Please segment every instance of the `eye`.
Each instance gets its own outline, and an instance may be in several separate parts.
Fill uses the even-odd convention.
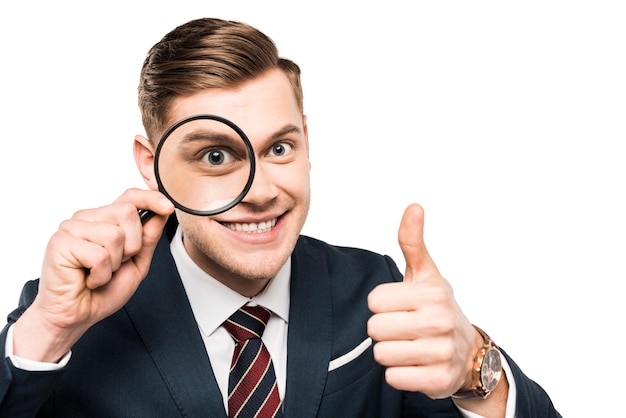
[[[232,154],[228,151],[223,149],[212,149],[214,150],[209,150],[203,155],[203,160],[210,165],[217,166],[225,164],[232,162],[234,158]]]
[[[286,155],[290,153],[293,147],[289,144],[284,142],[278,142],[271,147],[270,154],[271,154],[278,157]]]

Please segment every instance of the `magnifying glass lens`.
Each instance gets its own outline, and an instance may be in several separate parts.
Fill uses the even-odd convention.
[[[226,211],[241,201],[249,189],[254,176],[254,155],[249,141],[245,135],[238,127],[228,120],[213,115],[199,115],[181,121],[171,127],[162,138],[155,155],[155,172],[159,188],[178,208],[195,215],[213,215]]]

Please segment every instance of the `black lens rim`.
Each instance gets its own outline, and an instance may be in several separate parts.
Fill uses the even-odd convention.
[[[200,216],[213,216],[225,212],[238,204],[245,198],[251,187],[254,179],[256,167],[256,162],[252,145],[246,134],[233,122],[221,116],[210,114],[200,114],[187,117],[175,123],[165,131],[160,140],[155,151],[154,162],[154,171],[159,191],[163,194],[173,203],[175,207],[189,214]],[[189,122],[202,119],[207,120],[214,120],[225,124],[234,130],[244,142],[250,161],[250,170],[247,182],[239,195],[228,204],[216,209],[205,211],[198,210],[187,207],[181,204],[172,197],[167,191],[162,183],[158,165],[160,155],[163,145],[172,132],[182,125]]]

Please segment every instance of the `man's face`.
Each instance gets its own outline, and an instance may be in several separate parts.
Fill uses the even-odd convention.
[[[310,170],[307,129],[305,119],[298,107],[288,79],[282,71],[273,70],[234,89],[210,89],[174,100],[171,111],[172,122],[197,114],[214,114],[231,120],[246,133],[254,149],[257,165],[253,184],[243,201],[227,212],[211,217],[200,217],[177,211],[186,250],[198,265],[218,280],[246,296],[257,294],[278,271],[290,256],[308,213],[310,202]]]

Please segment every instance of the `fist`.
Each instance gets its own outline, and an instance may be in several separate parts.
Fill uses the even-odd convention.
[[[368,323],[368,333],[375,342],[374,353],[376,361],[386,367],[386,381],[398,390],[419,391],[433,398],[446,398],[471,382],[471,371],[474,355],[483,343],[480,337],[463,313],[454,298],[451,286],[441,275],[426,248],[423,237],[424,213],[420,205],[412,204],[405,211],[399,229],[398,240],[406,262],[406,269],[403,282],[382,284],[375,288],[368,297],[368,305],[373,314]]]

